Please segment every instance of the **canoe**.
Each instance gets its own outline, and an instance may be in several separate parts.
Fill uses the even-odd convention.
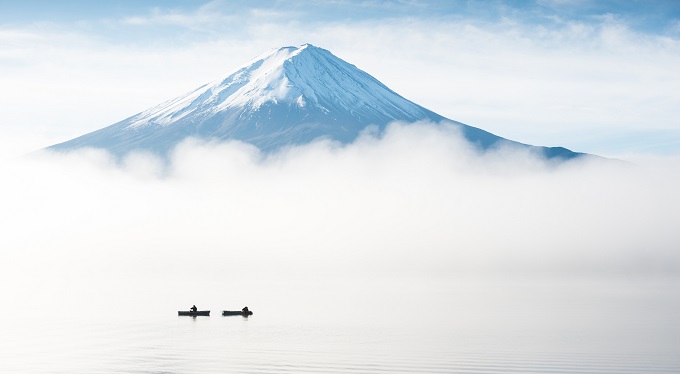
[[[181,316],[208,316],[210,315],[210,311],[195,311],[197,312],[189,311],[178,311],[178,315]]]
[[[223,311],[222,315],[225,316],[239,315],[246,316],[252,315],[254,313],[251,311],[246,312],[240,311]]]

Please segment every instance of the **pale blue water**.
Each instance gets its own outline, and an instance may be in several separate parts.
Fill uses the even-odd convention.
[[[464,373],[680,373],[680,295],[677,281],[611,280],[574,281],[422,279],[390,282],[364,280],[360,282],[321,281],[286,281],[270,287],[259,284],[251,290],[253,316],[245,318],[239,316],[221,317],[221,308],[241,308],[216,298],[197,307],[212,310],[211,317],[177,317],[171,288],[144,303],[134,299],[136,292],[130,284],[128,300],[123,292],[106,294],[110,307],[86,307],[72,312],[50,305],[20,313],[3,312],[0,322],[3,338],[0,348],[0,371],[12,373]]]

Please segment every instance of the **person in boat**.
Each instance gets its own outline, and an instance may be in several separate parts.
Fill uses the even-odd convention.
[[[190,309],[191,312],[196,312],[197,310],[197,308],[194,304]]]
[[[242,310],[243,313],[249,313],[249,310],[247,306],[245,306]]]

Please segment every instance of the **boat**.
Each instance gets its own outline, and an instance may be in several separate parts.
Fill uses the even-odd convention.
[[[181,316],[208,316],[210,315],[210,311],[178,311],[178,315]]]
[[[251,311],[226,311],[226,310],[222,312],[223,317],[224,316],[230,316],[235,315],[248,316],[253,314],[253,312]]]

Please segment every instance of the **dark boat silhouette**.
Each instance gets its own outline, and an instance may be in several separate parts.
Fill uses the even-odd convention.
[[[223,317],[224,316],[230,316],[235,315],[248,316],[253,314],[253,312],[251,311],[226,311],[226,310],[222,312]]]
[[[181,316],[208,316],[210,315],[210,311],[178,311],[178,315]]]

